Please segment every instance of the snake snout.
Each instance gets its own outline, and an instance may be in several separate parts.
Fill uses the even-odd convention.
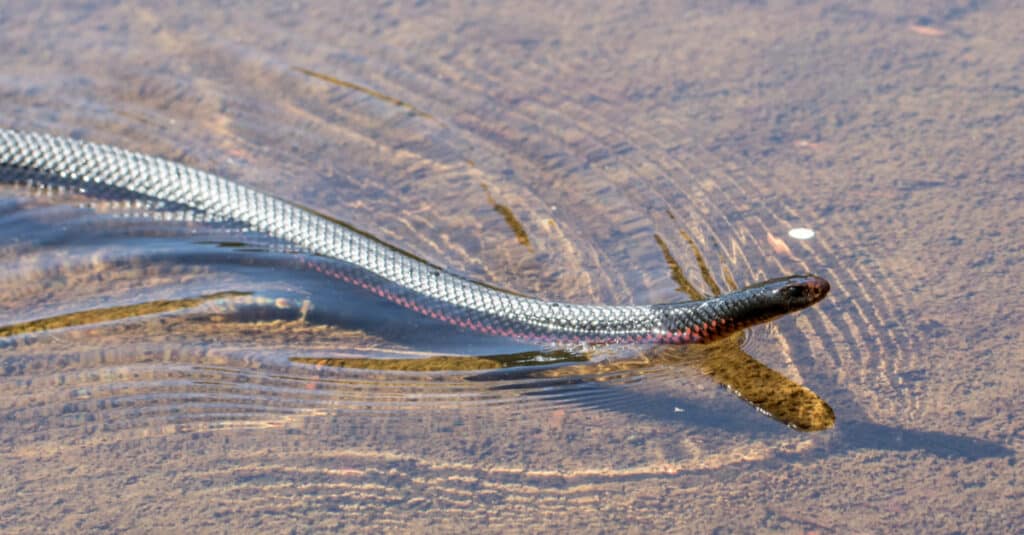
[[[830,291],[830,284],[826,279],[810,274],[805,282],[810,292],[813,302],[821,301]]]

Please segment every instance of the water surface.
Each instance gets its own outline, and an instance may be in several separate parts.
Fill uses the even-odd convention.
[[[827,531],[1020,529],[1020,338],[1024,155],[1017,140],[1024,111],[1019,8],[997,4],[963,7],[948,3],[760,5],[718,3],[446,6],[425,3],[330,10],[299,3],[264,11],[250,7],[5,4],[0,10],[0,125],[108,143],[186,163],[317,210],[455,272],[513,291],[559,300],[624,304],[679,300],[783,274],[811,271],[830,279],[834,291],[821,305],[729,341],[727,355],[752,359],[779,374],[772,385],[803,385],[835,409],[835,428],[804,434],[767,417],[722,386],[707,365],[716,349],[573,348],[560,367],[516,367],[511,355],[547,352],[455,332],[337,286],[251,234],[170,214],[161,222],[137,217],[129,205],[0,188],[0,364],[0,526],[6,531],[106,529],[344,529],[471,530],[627,529]],[[438,363],[429,369],[399,370],[364,365],[384,359]],[[808,241],[787,235],[798,226],[816,230]],[[563,370],[530,377],[508,371]]]

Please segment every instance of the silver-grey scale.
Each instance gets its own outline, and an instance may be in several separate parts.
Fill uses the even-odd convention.
[[[216,176],[177,163],[108,146],[47,135],[0,129],[0,181],[25,182],[47,187],[67,187],[86,194],[110,196],[137,196],[195,210],[215,219],[231,220],[289,243],[310,254],[333,259],[335,275],[365,287],[401,305],[454,324],[485,333],[556,342],[675,342],[702,341],[710,337],[682,334],[712,327],[730,331],[752,322],[738,321],[751,297],[730,294],[706,300],[657,305],[625,306],[582,305],[548,301],[515,295],[478,284],[411,257],[387,245],[295,205]]]

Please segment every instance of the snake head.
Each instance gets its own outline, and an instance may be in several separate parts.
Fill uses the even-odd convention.
[[[716,298],[724,305],[725,313],[731,316],[738,325],[747,326],[768,321],[783,315],[806,308],[822,300],[830,290],[830,284],[824,279],[814,275],[806,274],[768,280]]]
[[[829,291],[830,285],[825,279],[812,275],[797,275],[763,282],[716,297],[701,301],[664,305],[659,307],[664,315],[664,323],[667,334],[662,341],[670,343],[703,343],[719,339],[737,331],[813,305],[823,299]]]
[[[811,306],[822,300],[829,293],[830,285],[827,280],[814,275],[806,274],[773,279],[721,296],[716,308],[723,311],[723,315],[729,317],[733,326],[737,328],[743,328],[769,321],[779,317]]]

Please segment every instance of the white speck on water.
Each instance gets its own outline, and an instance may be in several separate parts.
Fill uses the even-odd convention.
[[[802,240],[806,240],[814,237],[815,235],[814,230],[807,228],[799,227],[788,230],[788,235],[795,239]]]

